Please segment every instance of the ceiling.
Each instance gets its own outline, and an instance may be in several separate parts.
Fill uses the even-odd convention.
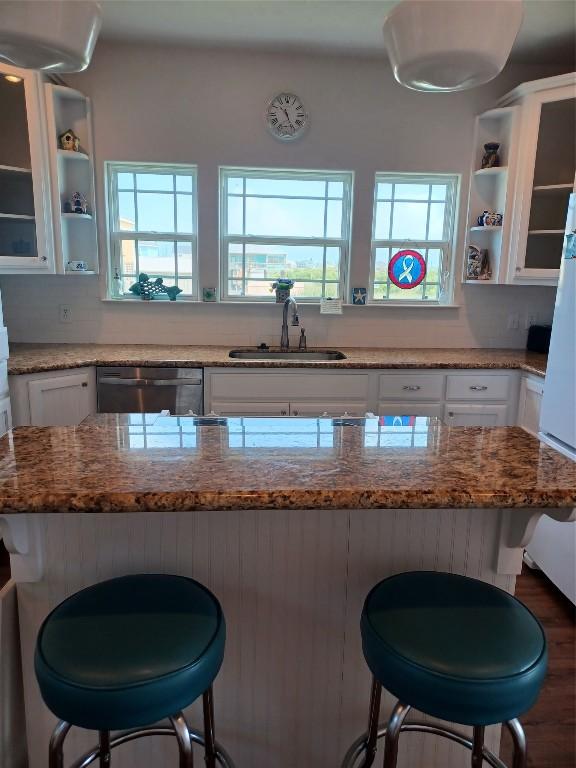
[[[374,56],[385,56],[381,28],[386,13],[396,4],[396,0],[103,0],[103,23],[102,38],[107,40],[144,41],[201,46],[221,46],[272,51],[302,50],[311,52]],[[513,58],[536,63],[574,63],[576,55],[576,4],[571,0],[525,0],[525,15],[523,25],[513,50]],[[488,12],[486,28],[478,34],[490,34],[490,20]]]

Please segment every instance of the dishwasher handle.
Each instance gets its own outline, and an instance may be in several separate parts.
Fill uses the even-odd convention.
[[[128,386],[138,387],[153,386],[201,386],[203,382],[201,378],[190,378],[158,379],[118,378],[111,376],[103,376],[98,379],[98,384]]]

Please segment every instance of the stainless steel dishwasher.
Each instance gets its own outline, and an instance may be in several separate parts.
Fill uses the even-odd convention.
[[[181,415],[190,413],[203,414],[203,370],[199,368],[141,367],[118,367],[98,367],[97,373],[98,413],[157,413],[163,410],[169,410],[172,415]]]

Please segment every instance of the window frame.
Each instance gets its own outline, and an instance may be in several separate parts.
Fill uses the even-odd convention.
[[[190,243],[192,252],[192,292],[178,294],[178,301],[198,301],[199,295],[198,234],[198,166],[190,164],[114,161],[105,161],[105,184],[108,254],[107,267],[108,283],[107,298],[116,301],[140,301],[139,297],[126,294],[120,294],[115,291],[115,274],[122,274],[121,240],[183,242]],[[191,195],[192,213],[193,232],[158,232],[135,229],[131,230],[116,229],[115,225],[119,217],[119,209],[118,186],[116,178],[118,173],[153,173],[155,172],[174,176],[181,175],[192,178],[192,192],[167,191],[159,190],[154,193],[173,195],[176,207],[176,193]],[[166,295],[155,296],[154,302],[169,301]],[[174,260],[174,275],[178,275],[178,262],[176,254]],[[137,218],[137,204],[135,199],[135,212]]]
[[[458,222],[461,181],[461,174],[453,173],[379,172],[375,172],[374,183],[370,267],[367,303],[378,306],[408,306],[413,307],[450,305],[453,301],[455,265],[456,241],[458,234]],[[445,184],[448,188],[444,221],[448,228],[444,240],[400,239],[390,239],[376,238],[377,204],[383,201],[378,199],[378,187],[379,183],[406,183],[436,185]],[[376,267],[376,254],[378,248],[388,248],[393,249],[412,248],[416,250],[439,249],[444,253],[438,282],[439,292],[437,299],[408,299],[373,298]],[[440,202],[432,200],[429,193],[428,201],[392,199],[394,202]]]
[[[354,171],[285,169],[226,166],[219,166],[219,256],[220,278],[220,301],[235,303],[274,303],[275,297],[271,292],[270,297],[259,296],[239,296],[228,293],[228,248],[229,244],[280,245],[314,245],[326,248],[337,247],[341,249],[338,282],[325,280],[309,281],[324,286],[328,284],[338,284],[338,295],[345,303],[347,294],[350,266],[353,195],[354,191]],[[227,180],[235,177],[254,178],[313,180],[343,183],[342,210],[342,237],[336,238],[236,235],[227,233],[228,205]],[[298,303],[319,304],[321,297],[296,297]],[[278,199],[299,200],[297,196],[259,195]],[[327,183],[324,197],[299,199],[320,199],[329,200]],[[271,285],[274,280],[270,278],[261,279],[253,279]],[[246,198],[245,183],[242,197]]]

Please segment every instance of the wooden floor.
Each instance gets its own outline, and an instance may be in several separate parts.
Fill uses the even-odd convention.
[[[576,768],[576,628],[574,607],[541,572],[532,570],[525,566],[517,582],[516,595],[539,618],[545,629],[549,645],[549,668],[544,688],[535,707],[521,718],[527,737],[530,768]],[[510,765],[510,742],[506,734],[501,758]]]

